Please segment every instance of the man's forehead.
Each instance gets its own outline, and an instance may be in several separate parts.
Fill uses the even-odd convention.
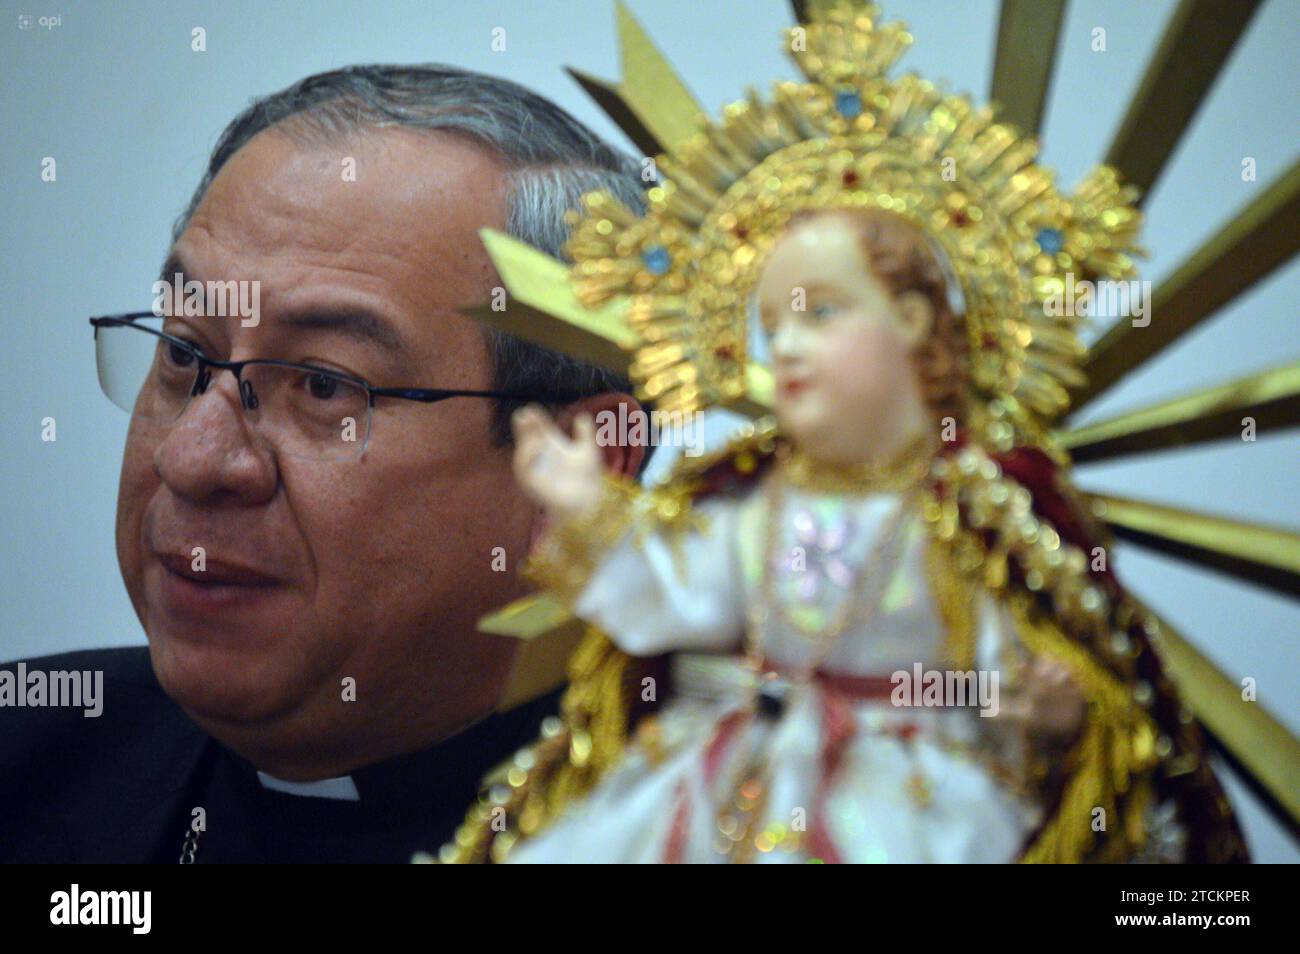
[[[234,155],[214,181],[170,255],[161,277],[170,283],[176,271],[193,280],[255,280],[261,283],[262,308],[274,323],[291,316],[303,326],[369,330],[381,341],[390,325],[399,340],[423,339],[431,315],[454,316],[458,308],[485,299],[496,275],[478,237],[480,227],[504,227],[504,166],[488,152],[457,136],[394,128],[305,142],[274,129],[257,136]]]
[[[196,210],[192,222],[204,228],[217,243],[235,243],[263,255],[287,248],[343,256],[353,253],[410,261],[437,255],[442,247],[465,244],[482,226],[501,226],[505,219],[505,168],[488,150],[455,135],[396,127],[374,128],[308,139],[273,127],[254,137],[225,163]]]

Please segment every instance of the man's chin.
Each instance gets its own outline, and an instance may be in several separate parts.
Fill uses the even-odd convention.
[[[166,694],[196,720],[242,723],[267,721],[292,708],[302,695],[300,682],[308,676],[300,667],[294,668],[276,659],[251,658],[248,648],[234,649],[228,646],[208,645],[159,633],[149,635],[150,654],[156,677]]]

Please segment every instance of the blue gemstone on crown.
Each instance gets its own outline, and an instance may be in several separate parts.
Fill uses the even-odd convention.
[[[671,264],[671,257],[667,249],[660,245],[656,245],[645,250],[641,257],[644,264],[651,273],[657,275],[663,275],[669,271]]]
[[[1042,250],[1050,254],[1055,254],[1061,251],[1064,243],[1062,234],[1060,230],[1052,228],[1044,228],[1037,233],[1036,239]]]
[[[863,104],[861,95],[855,90],[841,90],[835,94],[835,108],[846,119],[856,119],[863,111]]]

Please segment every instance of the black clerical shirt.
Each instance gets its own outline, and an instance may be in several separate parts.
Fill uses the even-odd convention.
[[[206,830],[199,836],[196,863],[353,862],[407,863],[416,851],[435,852],[452,834],[475,796],[483,775],[537,735],[541,719],[557,710],[555,694],[487,719],[429,749],[361,768],[351,773],[359,798],[353,801],[289,794],[264,787],[253,766],[204,733],[162,690],[154,676],[146,647],[68,653],[25,661],[26,671],[103,671],[102,715],[86,719],[81,708],[0,705],[0,862],[96,862],[177,863],[196,807],[204,809]],[[17,662],[0,667],[16,673]]]

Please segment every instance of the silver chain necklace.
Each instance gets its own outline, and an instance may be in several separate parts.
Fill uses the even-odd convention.
[[[179,860],[179,864],[194,864],[195,862],[200,834],[200,831],[195,829],[191,826],[187,831],[183,844]]]

